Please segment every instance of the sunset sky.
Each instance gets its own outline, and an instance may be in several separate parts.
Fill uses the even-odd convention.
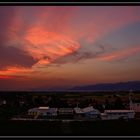
[[[64,89],[82,85],[88,85],[100,83],[115,82],[123,82],[127,81],[140,80],[140,6],[0,6],[0,90],[24,90],[40,88],[53,89],[53,88]]]

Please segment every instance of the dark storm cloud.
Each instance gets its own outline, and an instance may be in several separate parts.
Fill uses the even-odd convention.
[[[76,51],[66,56],[60,58],[53,62],[52,64],[56,64],[56,66],[60,66],[61,64],[72,63],[77,63],[83,61],[87,59],[91,59],[95,58],[100,55],[105,53],[105,52],[108,50],[104,48],[107,46],[100,44],[97,45],[97,46],[99,50],[97,51],[92,51],[94,50],[90,51],[80,49],[82,48],[82,47]]]
[[[18,65],[19,66],[28,67],[32,66],[35,62],[35,60],[33,58],[22,51],[20,49],[12,47],[4,47],[0,46],[0,68],[2,68],[8,66]]]
[[[0,69],[5,67],[8,66],[16,65],[25,67],[29,67],[33,65],[32,64],[36,63],[35,62],[32,57],[27,55],[26,53],[19,49],[15,47],[11,46],[10,46],[7,44],[9,40],[9,34],[11,31],[11,24],[13,23],[13,19],[16,13],[16,7],[8,6],[0,6]]]

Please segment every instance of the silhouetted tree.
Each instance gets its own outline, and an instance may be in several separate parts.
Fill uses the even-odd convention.
[[[125,108],[123,104],[122,99],[119,97],[117,97],[114,104],[114,108],[117,109],[124,109]]]

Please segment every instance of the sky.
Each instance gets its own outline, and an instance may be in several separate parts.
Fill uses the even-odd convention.
[[[140,13],[140,6],[0,6],[0,90],[19,90],[42,89],[66,89],[78,86],[113,82],[111,83],[140,80]]]

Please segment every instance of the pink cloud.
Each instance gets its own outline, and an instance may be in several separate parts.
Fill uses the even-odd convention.
[[[121,50],[113,52],[109,54],[103,55],[98,56],[97,59],[105,61],[110,61],[123,59],[138,53],[140,52],[140,47],[132,47],[130,48]]]
[[[86,13],[87,7],[84,9],[84,7],[51,7],[15,7],[16,11],[13,17],[13,19],[9,24],[10,30],[8,34],[9,40],[7,40],[7,44],[11,44],[23,51],[33,58],[35,61],[29,69],[25,69],[21,67],[14,68],[16,67],[14,65],[4,71],[0,71],[0,73],[4,73],[10,75],[14,73],[18,73],[22,74],[25,72],[29,73],[35,69],[45,66],[58,59],[64,56],[74,53],[81,48],[80,41],[85,39],[87,46],[97,41],[97,39],[101,38],[105,35],[127,25],[135,22],[140,21],[140,18],[138,14],[136,14],[138,11],[137,7],[130,6],[125,6],[99,7],[99,9],[93,7],[93,13]],[[128,49],[126,53],[125,51],[120,52],[116,52],[98,57],[98,59],[103,60],[114,60],[122,57],[126,57],[135,53],[140,49]],[[85,10],[85,16],[81,15],[81,9],[83,14]],[[13,70],[10,69],[13,68]]]

